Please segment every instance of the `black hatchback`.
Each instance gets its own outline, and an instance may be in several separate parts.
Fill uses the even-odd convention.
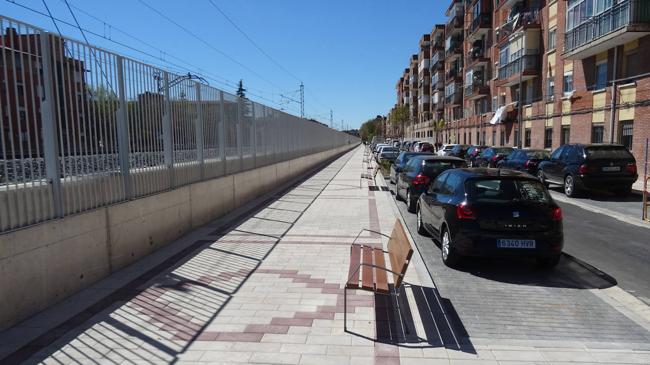
[[[552,267],[558,264],[563,247],[562,210],[553,200],[545,186],[534,177],[525,173],[509,170],[476,168],[474,169],[459,169],[447,171],[438,176],[425,193],[421,195],[416,208],[418,230],[419,234],[430,234],[441,242],[442,261],[449,266],[457,265],[463,256],[502,256],[535,257],[541,266]]]
[[[572,197],[584,190],[599,189],[611,191],[618,195],[625,196],[631,193],[633,183],[638,179],[636,162],[635,158],[623,145],[609,144],[569,144],[561,146],[551,154],[550,159],[541,163],[538,172],[538,177],[544,184],[553,183],[562,185],[567,196]]]
[[[523,149],[514,151],[509,155],[497,163],[497,168],[504,168],[527,172],[533,176],[537,176],[538,167],[540,163],[550,158],[550,152],[542,149]]]
[[[425,155],[432,156],[433,154],[426,152],[408,152],[402,151],[391,165],[390,170],[389,181],[394,184],[396,183],[398,174],[401,172],[411,158],[415,156]]]
[[[396,185],[396,197],[398,200],[403,199],[406,201],[409,213],[415,212],[415,206],[420,194],[426,190],[433,179],[446,170],[465,167],[465,161],[456,157],[438,156],[413,156],[398,175]]]
[[[515,149],[511,147],[491,147],[482,151],[479,156],[475,158],[474,165],[476,167],[496,167],[498,162],[510,155]]]

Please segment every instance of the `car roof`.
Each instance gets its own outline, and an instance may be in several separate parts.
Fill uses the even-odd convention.
[[[439,156],[431,154],[432,155],[419,155],[412,158],[415,159],[419,159],[423,161],[452,161],[465,162],[465,160],[457,157],[447,156]]]
[[[455,173],[460,174],[468,178],[479,177],[517,177],[534,180],[538,180],[535,177],[527,173],[508,169],[490,168],[463,168],[459,169],[449,170]]]

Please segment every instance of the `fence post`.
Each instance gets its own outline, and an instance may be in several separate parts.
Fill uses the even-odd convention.
[[[54,216],[59,218],[64,216],[62,201],[61,169],[58,157],[57,133],[55,115],[55,107],[53,81],[52,58],[50,44],[50,37],[48,33],[43,32],[40,36],[40,45],[42,54],[43,82],[43,94],[41,98],[41,103],[43,143],[43,151],[45,167],[45,171],[48,182],[51,186],[52,192]]]
[[[204,178],[204,142],[203,119],[203,110],[201,96],[201,84],[197,83],[195,85],[196,89],[197,103],[197,114],[195,130],[196,135],[196,139],[197,159],[199,162],[200,175],[200,179],[203,180]]]
[[[172,128],[172,120],[171,111],[170,94],[169,73],[164,72],[164,114],[162,120],[163,143],[164,155],[164,163],[168,171],[170,182],[170,188],[175,188],[175,182],[174,159]]]
[[[133,198],[133,193],[131,184],[130,171],[129,144],[127,109],[125,82],[124,60],[122,56],[116,56],[116,60],[118,84],[118,93],[119,105],[116,119],[118,150],[118,159],[123,180],[125,198],[129,200]]]
[[[242,103],[243,99],[240,97],[238,97],[237,119],[236,130],[236,138],[238,155],[240,168],[239,171],[243,171],[243,142],[242,119]]]
[[[257,125],[255,115],[255,103],[251,101],[252,126],[252,136],[251,141],[252,149],[253,161],[253,165],[256,169],[257,165]]]
[[[223,173],[222,175],[226,175],[227,171],[226,146],[226,120],[225,116],[224,95],[223,91],[219,91],[220,99],[220,122],[218,125],[219,151]]]

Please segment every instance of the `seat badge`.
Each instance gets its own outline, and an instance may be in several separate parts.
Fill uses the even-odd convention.
[[[513,218],[519,218],[520,216],[520,212],[516,211],[514,211],[512,212]]]

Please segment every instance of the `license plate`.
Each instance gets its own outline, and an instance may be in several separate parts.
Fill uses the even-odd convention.
[[[605,172],[619,172],[621,170],[620,166],[608,166],[606,167],[602,167],[602,171]]]
[[[498,248],[516,248],[533,249],[537,246],[535,240],[517,239],[498,239],[497,244]]]

